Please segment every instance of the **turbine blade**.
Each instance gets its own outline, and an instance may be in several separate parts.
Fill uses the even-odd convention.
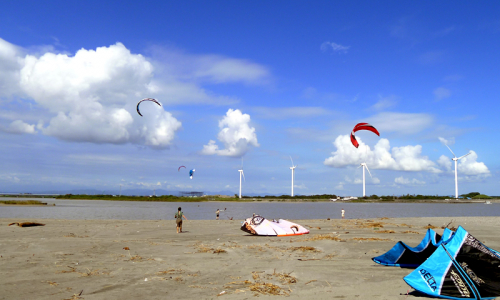
[[[450,151],[453,155],[455,158],[456,156],[448,145],[445,144],[445,146],[447,146]]]
[[[293,160],[291,156],[290,157],[292,163],[292,167],[294,167]]]
[[[470,152],[458,158],[458,160],[459,160],[471,154],[473,152]]]
[[[244,181],[246,182],[246,181],[243,170],[242,169],[242,173]]]
[[[367,165],[365,163],[364,167],[365,166],[371,178],[373,178],[369,170]]]

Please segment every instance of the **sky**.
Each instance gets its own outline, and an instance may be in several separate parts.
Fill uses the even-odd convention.
[[[471,153],[458,161],[458,194],[476,192],[499,196],[498,118],[500,87],[498,50],[500,46],[500,3],[495,1],[456,2],[450,1],[221,1],[7,1],[0,5],[0,193],[33,193],[90,190],[114,193],[140,189],[155,192],[200,191],[209,194],[238,194],[240,181],[238,169],[244,169],[242,195],[291,194],[291,165],[295,166],[294,195],[333,194],[343,196],[363,196],[363,173],[360,163],[367,163],[366,195],[455,195],[455,164],[451,150],[459,157]],[[355,125],[364,121],[378,129],[380,136],[368,131],[355,132],[360,148],[352,146],[350,135]],[[155,98],[162,106],[146,100],[140,104],[141,117],[136,110],[137,103],[144,98]],[[196,170],[192,180],[187,173]]]

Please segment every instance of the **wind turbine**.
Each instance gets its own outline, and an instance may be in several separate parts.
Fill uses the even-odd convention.
[[[365,167],[368,172],[371,178],[372,176],[370,172],[366,163],[361,163],[359,167],[357,168],[363,167],[363,197],[366,197],[365,188]]]
[[[292,163],[292,167],[290,167],[291,171],[292,171],[291,176],[292,176],[291,179],[291,197],[294,197],[294,171],[297,166],[296,167],[293,163],[293,160],[290,155],[290,158]]]
[[[243,158],[242,161],[242,166],[240,170],[238,170],[240,175],[240,180],[239,193],[239,197],[241,200],[242,196],[242,177],[243,175],[243,179],[246,181],[244,176],[243,167]]]
[[[455,199],[458,199],[458,184],[457,167],[457,161],[471,154],[471,152],[468,153],[462,156],[457,158],[456,156],[451,149],[447,144],[445,144],[453,155],[454,156],[452,159],[455,163]]]

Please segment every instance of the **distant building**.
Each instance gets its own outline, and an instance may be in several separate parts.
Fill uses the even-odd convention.
[[[179,192],[180,196],[183,197],[201,197],[205,194],[203,192],[187,191],[183,191]]]

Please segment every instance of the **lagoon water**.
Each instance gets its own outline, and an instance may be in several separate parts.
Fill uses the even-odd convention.
[[[242,220],[251,216],[255,213],[270,219],[282,218],[295,220],[312,219],[340,218],[342,207],[346,212],[346,219],[391,217],[392,218],[413,217],[448,217],[471,216],[500,216],[500,203],[493,203],[489,205],[482,203],[359,203],[333,202],[261,202],[257,201],[239,202],[152,202],[126,201],[70,200],[59,200],[51,198],[38,199],[33,199],[48,203],[48,206],[0,206],[0,218],[39,219],[89,219],[154,220],[173,220],[178,207],[180,206],[188,219],[197,220],[208,220],[215,219],[215,210],[221,209],[220,219],[227,219]],[[18,198],[1,198],[5,200],[21,200]]]

